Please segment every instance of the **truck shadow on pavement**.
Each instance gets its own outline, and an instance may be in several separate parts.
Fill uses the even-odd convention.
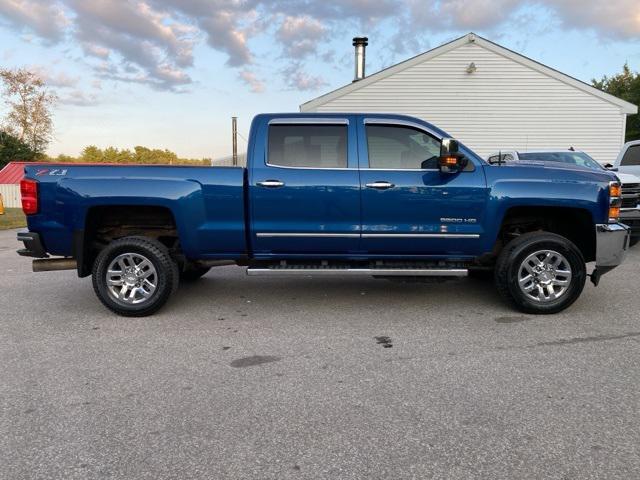
[[[213,308],[217,311],[230,310],[235,313],[240,304],[244,316],[250,313],[291,313],[303,309],[306,314],[334,312],[375,312],[386,315],[404,312],[449,310],[453,316],[452,304],[458,312],[468,310],[476,311],[495,310],[502,313],[509,308],[498,294],[491,281],[468,278],[438,282],[394,281],[375,279],[345,277],[261,278],[249,278],[232,271],[224,272],[220,270],[211,272],[197,282],[181,285],[168,307],[172,310]]]

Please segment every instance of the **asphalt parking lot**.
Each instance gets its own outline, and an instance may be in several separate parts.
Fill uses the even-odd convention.
[[[355,278],[290,279],[245,277],[244,270],[233,266],[214,269],[198,283],[182,286],[167,307],[151,318],[129,319],[111,315],[96,299],[89,279],[78,279],[74,272],[31,273],[29,260],[16,256],[15,231],[3,231],[0,240],[0,479],[133,479],[462,478],[640,479],[640,247],[631,252],[625,264],[604,277],[598,289],[588,284],[580,300],[569,311],[550,317],[519,315],[502,302],[489,282],[469,279],[441,284],[406,284]]]

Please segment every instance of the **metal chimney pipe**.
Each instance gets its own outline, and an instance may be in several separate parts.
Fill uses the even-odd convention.
[[[368,44],[368,37],[353,37],[353,45],[355,48],[355,74],[353,82],[359,81],[365,77],[365,51]]]

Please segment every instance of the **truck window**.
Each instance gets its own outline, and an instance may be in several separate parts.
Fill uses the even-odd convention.
[[[640,165],[640,145],[633,145],[628,148],[623,157],[621,161],[621,166],[636,166]]]
[[[500,161],[504,162],[509,161],[513,161],[513,156],[510,154],[503,154],[499,155],[493,155],[487,159],[491,163],[496,163]]]
[[[268,142],[268,165],[288,167],[323,168],[347,168],[347,125],[270,125],[269,129]]]
[[[378,169],[438,169],[438,158],[440,154],[441,142],[427,133],[411,127],[391,125],[366,125],[369,160],[369,168]]]

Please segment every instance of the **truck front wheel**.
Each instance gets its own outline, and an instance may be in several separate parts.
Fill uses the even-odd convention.
[[[581,251],[569,240],[559,235],[542,231],[523,234],[506,245],[499,255],[495,270],[495,280],[499,293],[521,311],[536,314],[550,314],[559,312],[570,306],[581,295],[586,279],[586,265]]]
[[[165,304],[178,284],[179,276],[178,268],[165,246],[156,240],[144,237],[126,237],[112,242],[100,252],[95,261],[92,274],[94,290],[102,303],[108,308],[119,315],[137,317],[149,315],[155,312]]]

